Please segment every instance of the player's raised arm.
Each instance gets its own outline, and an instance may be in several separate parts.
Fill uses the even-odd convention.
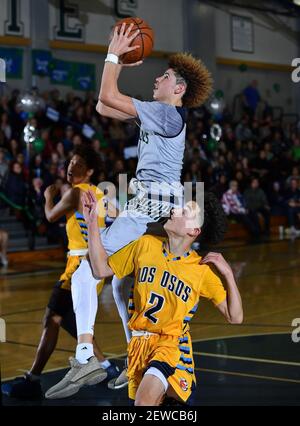
[[[109,266],[107,260],[108,256],[102,244],[98,226],[97,217],[97,199],[92,191],[89,191],[82,194],[82,203],[83,213],[86,223],[88,226],[88,242],[89,258],[92,266],[93,274],[96,277],[102,279],[113,275],[113,271]]]
[[[58,220],[72,209],[77,209],[80,195],[79,189],[75,188],[71,188],[64,194],[59,202],[55,205],[53,199],[57,195],[59,191],[56,185],[54,184],[47,187],[44,193],[45,201],[45,215],[48,221],[52,223]]]
[[[220,253],[209,252],[201,261],[200,264],[210,264],[215,266],[222,278],[222,282],[225,286],[227,296],[225,300],[216,306],[229,323],[234,324],[239,324],[243,322],[243,313],[242,302],[240,294],[236,284],[232,270],[230,266],[223,257]]]
[[[115,28],[113,37],[108,48],[108,54],[106,59],[102,76],[99,98],[100,103],[101,103],[107,107],[114,109],[126,114],[130,117],[137,117],[137,113],[131,97],[124,95],[119,91],[117,83],[120,72],[119,56],[138,48],[138,46],[129,46],[132,41],[138,34],[139,30],[130,35],[133,24],[130,24],[126,30],[126,24],[122,24],[121,28],[117,27]],[[101,108],[101,104],[98,107],[99,110]]]

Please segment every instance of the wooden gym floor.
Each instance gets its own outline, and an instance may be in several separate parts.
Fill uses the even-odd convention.
[[[196,405],[300,405],[300,344],[292,341],[292,320],[300,317],[300,240],[274,240],[265,244],[247,245],[239,241],[229,242],[220,250],[233,266],[243,301],[245,319],[242,325],[227,325],[211,303],[203,300],[191,324],[198,383]],[[0,269],[0,317],[5,318],[7,329],[7,342],[0,344],[1,368],[2,381],[9,380],[30,368],[41,333],[41,322],[51,289],[63,268],[63,261],[38,259],[30,262],[16,262],[5,271]],[[98,342],[107,356],[122,366],[126,350],[125,339],[112,297],[110,285],[106,284],[101,294],[95,334]],[[27,401],[26,405],[127,405],[126,389],[121,391],[108,391],[105,382],[93,387],[82,389],[72,398],[53,401]],[[44,391],[61,379],[68,364],[68,357],[74,354],[75,341],[62,329],[56,350],[49,361],[42,379]],[[3,405],[24,405],[25,403],[3,397]]]

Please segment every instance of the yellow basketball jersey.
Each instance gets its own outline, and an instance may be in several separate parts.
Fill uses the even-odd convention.
[[[164,246],[164,241],[154,236],[146,235],[121,249],[109,258],[109,264],[117,277],[121,278],[134,272],[135,280],[129,303],[129,311],[130,315],[129,328],[133,330],[146,330],[154,333],[180,336],[189,329],[189,323],[197,309],[199,298],[204,297],[210,299],[216,306],[226,299],[226,292],[220,279],[208,265],[199,265],[201,258],[195,251],[188,252],[179,258],[167,252]]]
[[[66,229],[68,240],[68,246],[69,250],[82,249],[87,248],[88,234],[87,226],[84,219],[83,214],[77,211],[73,211],[67,215]],[[105,211],[103,201],[102,203],[103,192],[98,189],[95,185],[85,183],[81,183],[83,184],[74,185],[73,188],[78,188],[83,191],[87,191],[90,190],[94,192],[98,201],[100,201],[98,204],[99,209],[98,216],[98,227],[105,227]]]

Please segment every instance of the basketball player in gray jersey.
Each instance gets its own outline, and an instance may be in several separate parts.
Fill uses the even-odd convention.
[[[120,56],[138,47],[130,47],[130,43],[137,35],[138,31],[130,35],[132,24],[127,27],[123,24],[120,28],[116,28],[109,46],[103,71],[98,103],[96,109],[102,115],[123,121],[131,119],[137,120],[140,127],[140,134],[138,146],[138,162],[135,179],[130,182],[130,189],[135,195],[126,205],[124,210],[115,220],[112,225],[101,233],[102,244],[109,256],[144,234],[150,222],[156,222],[162,217],[168,217],[171,209],[182,202],[183,188],[180,182],[185,144],[186,122],[187,108],[201,105],[209,96],[212,85],[211,75],[202,62],[187,54],[179,53],[170,57],[169,66],[162,76],[156,78],[153,93],[154,102],[143,102],[122,94],[118,88],[118,78],[123,65],[119,61]],[[76,371],[70,370],[60,382],[45,393],[47,398],[62,398],[76,393],[81,386],[87,382],[92,369],[93,345],[93,332],[97,309],[97,300],[96,286],[98,279],[93,276],[89,260],[85,258],[72,276],[72,290],[73,306],[76,317],[78,340],[76,351]],[[125,300],[121,297],[120,282],[114,277],[113,282],[113,292],[119,313],[125,326],[128,319]],[[141,65],[140,61],[133,65]]]

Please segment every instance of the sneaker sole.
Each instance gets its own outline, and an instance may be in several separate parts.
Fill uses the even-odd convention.
[[[48,394],[46,391],[45,398],[48,399],[62,399],[73,395],[77,393],[82,386],[83,385],[77,384],[70,384],[69,386],[56,392]]]
[[[52,392],[48,392],[52,390],[51,389],[46,392],[45,394],[45,398],[50,399],[62,399],[71,396],[75,394],[79,391],[82,386],[87,385],[89,386],[95,384],[99,383],[105,379],[106,377],[106,373],[105,375],[101,375],[99,374],[99,370],[95,370],[82,378],[75,382],[71,382],[65,387],[61,389],[55,390]]]
[[[98,384],[102,382],[107,378],[107,374],[106,373],[101,375],[99,374],[94,378],[87,380],[89,381],[85,383],[85,385],[90,386],[92,386]]]
[[[112,390],[116,390],[124,388],[128,386],[128,382],[123,383],[119,385],[115,385],[115,383],[111,383],[109,382],[107,386],[108,386],[108,388]]]

